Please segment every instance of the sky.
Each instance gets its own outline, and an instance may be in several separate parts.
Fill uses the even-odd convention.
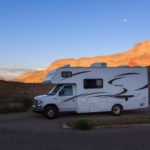
[[[150,39],[150,0],[0,0],[0,76],[8,78],[14,78],[24,72],[34,70],[40,70],[50,65],[54,60],[65,58],[75,58],[96,56],[119,53],[127,50],[132,47],[138,42]]]

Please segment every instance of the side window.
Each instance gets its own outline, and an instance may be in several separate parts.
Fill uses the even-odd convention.
[[[72,96],[73,94],[73,90],[72,86],[64,86],[62,90],[59,92],[59,96]]]
[[[61,75],[63,78],[72,77],[72,72],[70,71],[63,71],[62,73],[61,71]]]
[[[103,88],[103,80],[101,79],[84,79],[84,88],[87,89],[101,88]]]

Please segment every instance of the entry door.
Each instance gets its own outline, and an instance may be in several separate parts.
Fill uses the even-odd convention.
[[[74,96],[77,94],[75,94],[76,92],[75,85],[67,85],[63,86],[64,87],[60,90],[59,95],[60,103],[59,107],[61,110],[62,111],[75,111],[75,104],[76,104]]]

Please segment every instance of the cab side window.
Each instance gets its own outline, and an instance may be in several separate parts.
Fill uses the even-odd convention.
[[[72,96],[73,94],[73,90],[72,86],[64,86],[60,92],[59,91],[59,96]]]

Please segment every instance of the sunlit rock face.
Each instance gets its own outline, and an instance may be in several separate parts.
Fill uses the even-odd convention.
[[[77,59],[62,59],[54,61],[51,65],[44,70],[42,71],[30,72],[26,73],[23,75],[16,78],[15,81],[17,81],[29,83],[38,83],[42,82],[43,78],[47,75],[48,72],[56,68],[69,64],[73,67],[78,66],[87,67],[94,63],[99,62],[103,62],[107,63],[107,66],[112,67],[123,65],[127,65],[131,67],[136,66],[150,66],[150,40],[146,40],[148,41],[144,41],[137,44],[132,48],[125,52],[120,53],[116,54],[102,56],[88,57],[90,58],[85,57]]]

